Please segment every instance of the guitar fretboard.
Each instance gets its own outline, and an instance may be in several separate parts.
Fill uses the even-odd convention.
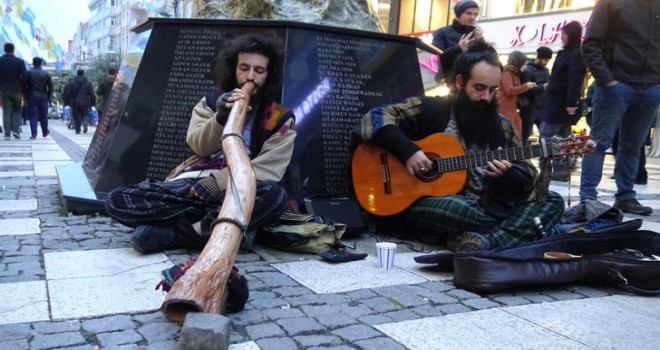
[[[516,161],[539,157],[542,155],[542,149],[540,144],[533,144],[525,146],[489,151],[478,153],[470,153],[463,155],[443,158],[439,158],[434,160],[433,170],[441,172],[447,172],[474,168],[486,165],[489,161],[496,160]]]

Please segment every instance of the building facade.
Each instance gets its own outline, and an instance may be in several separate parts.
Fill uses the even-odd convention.
[[[480,17],[477,24],[483,28],[485,40],[493,43],[500,54],[507,54],[515,49],[529,54],[534,53],[539,46],[550,46],[555,52],[562,47],[559,37],[561,29],[566,23],[575,20],[585,25],[597,0],[482,0],[476,2],[480,4]],[[433,31],[452,22],[455,17],[452,9],[457,0],[372,0],[372,7],[377,10],[382,25],[387,23],[388,33],[418,36],[427,43],[431,43]]]

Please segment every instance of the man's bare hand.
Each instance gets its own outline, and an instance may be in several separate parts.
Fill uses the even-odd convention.
[[[505,174],[512,166],[510,162],[506,160],[499,160],[495,159],[488,162],[488,167],[483,171],[487,176],[494,177],[499,177]],[[499,150],[503,149],[500,146],[498,149]]]
[[[408,158],[405,165],[408,172],[412,175],[416,173],[424,173],[431,169],[432,163],[425,154],[422,150],[418,151]]]
[[[578,108],[576,107],[566,107],[566,110],[569,115],[574,115],[577,111]]]

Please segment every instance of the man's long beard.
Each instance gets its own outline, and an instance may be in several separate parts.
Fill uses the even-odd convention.
[[[477,145],[481,149],[487,149],[493,132],[497,132],[501,127],[499,119],[498,107],[496,98],[493,98],[490,103],[483,101],[472,101],[462,88],[457,91],[453,109],[457,124],[459,133],[463,138],[468,148],[473,145]]]

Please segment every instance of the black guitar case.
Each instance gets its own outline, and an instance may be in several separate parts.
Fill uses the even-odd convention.
[[[548,286],[572,283],[608,284],[636,294],[649,296],[660,295],[660,234],[651,231],[635,230],[641,226],[641,220],[631,220],[598,232],[561,234],[516,247],[477,252],[444,253],[421,256],[414,259],[419,263],[437,263],[442,267],[454,269],[454,283],[456,287],[482,294],[495,293],[516,288],[538,286]]]

